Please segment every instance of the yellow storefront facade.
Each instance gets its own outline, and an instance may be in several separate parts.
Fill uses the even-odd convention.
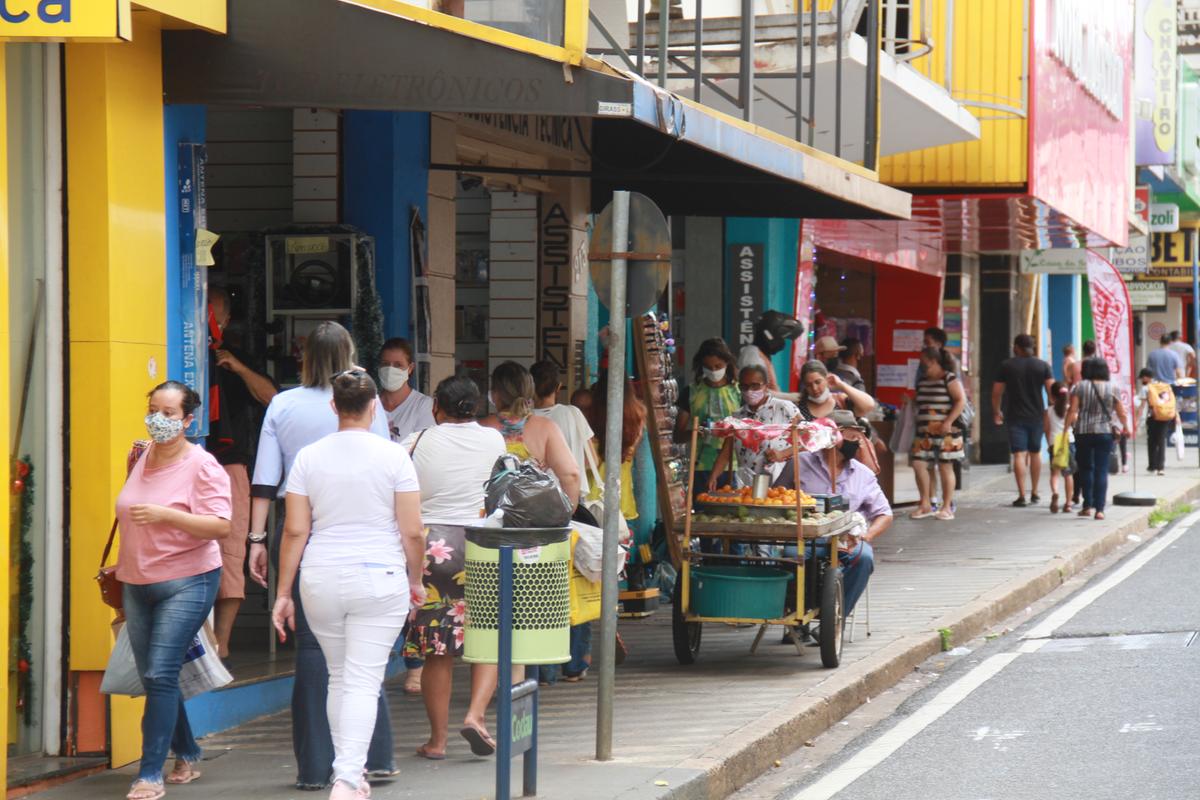
[[[47,3],[42,0],[8,0],[0,17],[0,326],[10,343],[0,349],[0,434],[15,454],[30,447],[28,440],[13,442],[16,426],[44,409],[28,401],[41,364],[65,363],[65,382],[52,371],[47,378],[67,417],[50,426],[50,451],[60,442],[66,462],[57,481],[36,458],[37,497],[62,497],[63,509],[37,516],[37,553],[50,565],[57,556],[43,549],[51,539],[61,560],[67,522],[70,544],[59,581],[24,579],[41,590],[32,603],[43,632],[58,630],[60,639],[34,630],[28,637],[41,640],[34,659],[16,658],[26,636],[27,610],[0,615],[0,653],[11,670],[6,701],[1,707],[10,746],[0,751],[0,768],[8,776],[7,751],[32,755],[111,755],[112,764],[126,763],[138,757],[140,701],[101,696],[98,684],[112,646],[112,612],[100,602],[94,578],[112,517],[112,503],[124,479],[123,454],[140,434],[145,392],[165,377],[166,315],[164,297],[165,205],[163,158],[161,30],[185,28],[224,32],[225,0],[163,0]],[[33,561],[23,562],[21,504],[37,502],[21,492],[33,478],[19,457],[9,462],[10,491],[0,493],[1,536],[13,562],[0,578],[11,606],[18,605],[18,584]],[[18,180],[18,172],[56,167],[59,173],[30,180],[51,200],[39,209]],[[21,741],[21,727],[36,715],[40,735]],[[47,146],[30,133],[46,134],[46,118],[57,122]],[[10,287],[37,288],[30,297],[9,296]],[[24,280],[34,270],[50,272],[51,280]],[[51,355],[41,349],[47,341],[60,343],[61,352]],[[12,113],[25,98],[32,113]],[[25,679],[31,661],[39,677]],[[62,713],[43,715],[56,702]],[[62,324],[54,333],[55,306]],[[29,315],[29,332],[17,322]]]

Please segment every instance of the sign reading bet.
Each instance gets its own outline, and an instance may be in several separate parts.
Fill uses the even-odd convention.
[[[0,0],[0,41],[11,40],[39,41],[90,40],[104,41],[129,40],[132,32],[130,0]]]

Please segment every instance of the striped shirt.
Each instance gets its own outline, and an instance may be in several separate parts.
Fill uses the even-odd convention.
[[[951,382],[958,380],[953,373],[946,373],[943,378],[936,379],[924,378],[917,383],[916,404],[918,411],[917,424],[943,420],[947,417],[954,403],[948,388]]]
[[[1078,398],[1079,413],[1073,428],[1077,434],[1113,434],[1113,414],[1117,397],[1115,389],[1109,381],[1099,382],[1084,380],[1072,389],[1072,394]]]

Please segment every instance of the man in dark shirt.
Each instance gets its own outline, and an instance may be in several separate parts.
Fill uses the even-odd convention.
[[[231,299],[227,289],[213,285],[208,291],[214,329],[210,330],[209,375],[213,390],[209,405],[210,431],[205,446],[224,467],[230,478],[232,497],[232,530],[230,535],[221,541],[222,573],[214,610],[214,630],[220,658],[228,658],[232,628],[245,594],[244,567],[249,529],[250,497],[249,469],[254,460],[259,407],[265,407],[278,391],[272,381],[246,365],[244,355],[224,342],[224,332],[231,319]]]
[[[1026,474],[1030,476],[1030,490],[1029,503],[1039,502],[1038,489],[1041,467],[1041,452],[1045,405],[1043,391],[1047,396],[1054,381],[1052,370],[1046,362],[1036,357],[1033,338],[1026,333],[1014,337],[1014,357],[1002,362],[993,387],[992,400],[995,424],[1007,426],[1014,473],[1018,490],[1018,498],[1012,505],[1019,507],[1026,506],[1025,487]]]

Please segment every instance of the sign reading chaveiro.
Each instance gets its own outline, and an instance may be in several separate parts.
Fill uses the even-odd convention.
[[[0,0],[0,41],[86,40],[107,41],[128,40],[132,39],[131,0]]]

